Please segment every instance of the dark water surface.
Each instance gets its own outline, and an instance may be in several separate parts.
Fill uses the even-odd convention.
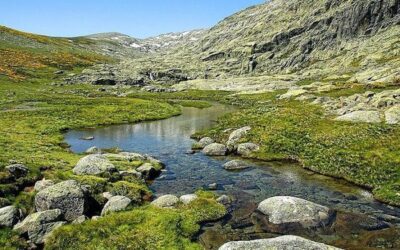
[[[66,141],[74,152],[83,152],[92,145],[101,148],[119,147],[125,151],[149,154],[159,159],[166,164],[166,171],[150,186],[156,195],[167,194],[174,194],[178,195],[191,193],[200,188],[205,187],[212,183],[218,183],[218,192],[231,194],[237,199],[243,202],[256,203],[273,196],[284,195],[299,197],[334,208],[351,212],[375,215],[389,214],[400,217],[400,209],[396,208],[374,201],[370,192],[354,186],[346,182],[312,173],[291,163],[281,163],[249,162],[253,167],[247,170],[239,172],[229,172],[223,169],[222,165],[232,157],[211,158],[199,153],[187,156],[186,152],[194,141],[189,138],[194,132],[211,127],[219,116],[232,111],[232,107],[217,104],[212,107],[204,109],[184,108],[182,115],[163,120],[136,124],[111,126],[92,130],[77,130],[68,132],[65,136]],[[94,141],[84,141],[79,138],[94,136]]]

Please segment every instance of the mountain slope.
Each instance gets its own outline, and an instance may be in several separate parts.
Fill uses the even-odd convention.
[[[238,90],[245,89],[249,90],[286,88],[300,82],[330,79],[336,79],[345,82],[359,82],[364,83],[391,82],[398,78],[400,62],[400,0],[314,0],[310,1],[290,0],[274,0],[269,2],[246,9],[225,19],[203,34],[198,41],[165,51],[161,55],[127,60],[119,65],[109,67],[117,76],[121,70],[126,75],[140,75],[148,82],[174,83],[185,81],[184,87]],[[178,77],[171,76],[166,80],[164,76],[172,71],[178,73]],[[217,82],[200,80],[186,82],[191,79],[216,79]],[[230,78],[240,78],[236,81],[231,81]]]

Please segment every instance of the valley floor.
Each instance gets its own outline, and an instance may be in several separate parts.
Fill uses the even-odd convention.
[[[54,180],[64,180],[73,178],[72,169],[81,156],[71,153],[63,141],[63,132],[69,129],[100,126],[166,118],[180,113],[179,105],[199,107],[208,107],[208,100],[232,104],[238,106],[238,110],[218,120],[217,126],[209,130],[197,133],[194,138],[209,136],[220,142],[226,142],[230,130],[250,125],[253,129],[242,140],[254,142],[261,146],[260,150],[248,157],[270,161],[283,160],[294,160],[300,162],[303,167],[319,173],[344,179],[371,189],[377,199],[396,206],[400,205],[400,143],[398,139],[400,134],[400,127],[382,124],[354,123],[335,121],[319,106],[292,100],[278,100],[276,96],[284,92],[275,92],[260,94],[236,94],[232,92],[216,91],[199,91],[193,90],[170,93],[147,93],[134,88],[104,88],[86,85],[62,86],[50,84],[58,78],[46,77],[22,83],[2,78],[0,88],[0,206],[13,203],[27,215],[34,210],[34,194],[32,187],[36,181],[44,178]],[[200,247],[189,240],[196,233],[200,219],[204,217],[217,218],[224,213],[214,202],[215,197],[209,194],[201,194],[204,198],[192,206],[193,210],[183,206],[181,212],[161,212],[150,208],[140,208],[134,211],[142,221],[135,221],[133,227],[137,230],[145,228],[149,230],[140,236],[143,245],[150,244],[156,248],[169,237],[176,238],[173,248]],[[124,219],[130,219],[132,215],[128,213],[119,218],[111,218],[111,223],[104,220],[89,223],[79,227],[69,226],[57,231],[59,238],[51,237],[48,249],[65,248],[69,246],[88,248],[97,244],[110,247],[115,241],[96,241],[102,235],[97,235],[88,243],[86,238],[93,228],[102,227],[104,223],[111,225],[109,230],[120,230],[124,234],[133,233],[122,226]],[[25,248],[25,242],[9,230],[0,230],[0,246],[11,249],[21,246]],[[23,178],[13,179],[4,168],[11,163],[23,163],[29,167],[29,175]],[[147,242],[155,232],[159,235],[160,241]],[[104,180],[86,179],[81,181],[95,183]],[[79,235],[81,241],[71,243]],[[189,223],[180,225],[183,218]],[[167,230],[167,225],[176,225]],[[107,230],[106,235],[112,232]]]

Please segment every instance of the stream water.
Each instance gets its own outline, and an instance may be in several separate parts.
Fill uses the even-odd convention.
[[[222,165],[233,157],[208,157],[200,152],[192,155],[185,153],[190,149],[193,142],[189,136],[197,131],[211,127],[218,117],[228,112],[232,111],[232,107],[217,104],[212,107],[204,109],[188,108],[183,108],[182,115],[163,120],[147,122],[129,125],[119,125],[93,129],[69,131],[65,136],[66,141],[74,152],[80,153],[92,146],[103,148],[119,147],[125,151],[149,154],[159,159],[166,164],[166,171],[150,186],[156,196],[164,194],[174,194],[179,195],[191,193],[200,188],[205,188],[212,183],[218,183],[218,193],[232,195],[237,201],[237,207],[245,207],[249,204],[255,204],[270,197],[280,195],[288,195],[306,199],[338,210],[367,215],[400,217],[400,209],[380,203],[374,200],[370,192],[343,181],[320,175],[305,170],[293,163],[271,163],[252,161],[247,161],[252,167],[246,170],[235,172],[230,172],[223,169]],[[94,136],[93,141],[85,141],[80,138]]]

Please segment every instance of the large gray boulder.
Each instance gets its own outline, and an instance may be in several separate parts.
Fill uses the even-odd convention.
[[[298,236],[286,235],[288,236],[283,236],[270,239],[265,239],[249,241],[243,241],[229,242],[220,247],[219,250],[244,250],[242,249],[249,250],[340,250],[338,248],[321,243],[318,243]]]
[[[399,124],[400,122],[400,106],[394,106],[390,108],[385,112],[385,119],[387,124],[391,124],[391,125],[395,124]]]
[[[62,211],[59,209],[55,209],[53,210],[44,211],[31,214],[28,216],[21,222],[14,226],[14,230],[21,234],[27,234],[29,238],[33,243],[38,244],[42,244],[47,236],[55,229],[65,224],[62,220]]]
[[[123,196],[112,196],[105,205],[101,213],[102,216],[108,214],[106,213],[121,211],[125,210],[130,204],[132,200],[127,197]]]
[[[272,225],[279,225],[284,226],[292,224],[299,225],[305,228],[310,228],[322,226],[328,224],[331,216],[331,210],[327,207],[302,199],[294,197],[286,196],[276,196],[263,201],[259,204],[258,209],[261,213],[267,216],[268,222]]]
[[[249,168],[249,166],[245,163],[243,161],[237,160],[233,160],[228,162],[223,165],[224,169],[229,170],[239,170]]]
[[[105,173],[113,172],[117,170],[116,169],[115,166],[111,163],[109,159],[103,155],[95,154],[91,155],[89,155],[84,157],[79,160],[77,164],[73,170],[74,174],[81,175],[99,175]]]
[[[251,127],[247,126],[245,127],[243,127],[236,130],[231,133],[226,144],[229,151],[233,151],[236,150],[237,144],[251,129]]]
[[[205,137],[203,138],[197,142],[194,143],[192,147],[194,149],[202,149],[207,146],[215,142],[212,138],[209,137]]]
[[[5,168],[10,174],[16,178],[24,177],[28,174],[29,170],[25,165],[21,164],[14,164],[12,165],[6,166],[6,168]]]
[[[44,211],[54,209],[60,209],[62,212],[66,220],[71,221],[84,214],[85,210],[85,196],[84,192],[77,182],[73,180],[69,180],[56,184],[45,189],[41,191],[36,195],[35,200],[36,211]]]
[[[163,195],[152,202],[151,204],[157,207],[162,208],[173,208],[177,205],[179,201],[178,197],[177,197],[173,195]]]
[[[255,152],[259,151],[260,148],[259,145],[252,143],[241,143],[243,144],[239,144],[237,148],[237,154],[243,156],[248,156]]]
[[[355,111],[338,117],[334,120],[339,121],[359,122],[372,123],[380,123],[381,121],[380,113],[377,111]]]
[[[8,206],[6,207],[0,208],[0,227],[11,227],[18,222],[20,215],[20,214],[17,208],[13,206]]]
[[[34,186],[34,190],[38,192],[45,189],[46,188],[54,185],[55,184],[52,180],[48,180],[42,179],[44,180],[37,181]]]
[[[227,149],[225,145],[216,143],[212,143],[204,148],[202,152],[206,155],[211,156],[222,156],[226,155],[227,151]]]

